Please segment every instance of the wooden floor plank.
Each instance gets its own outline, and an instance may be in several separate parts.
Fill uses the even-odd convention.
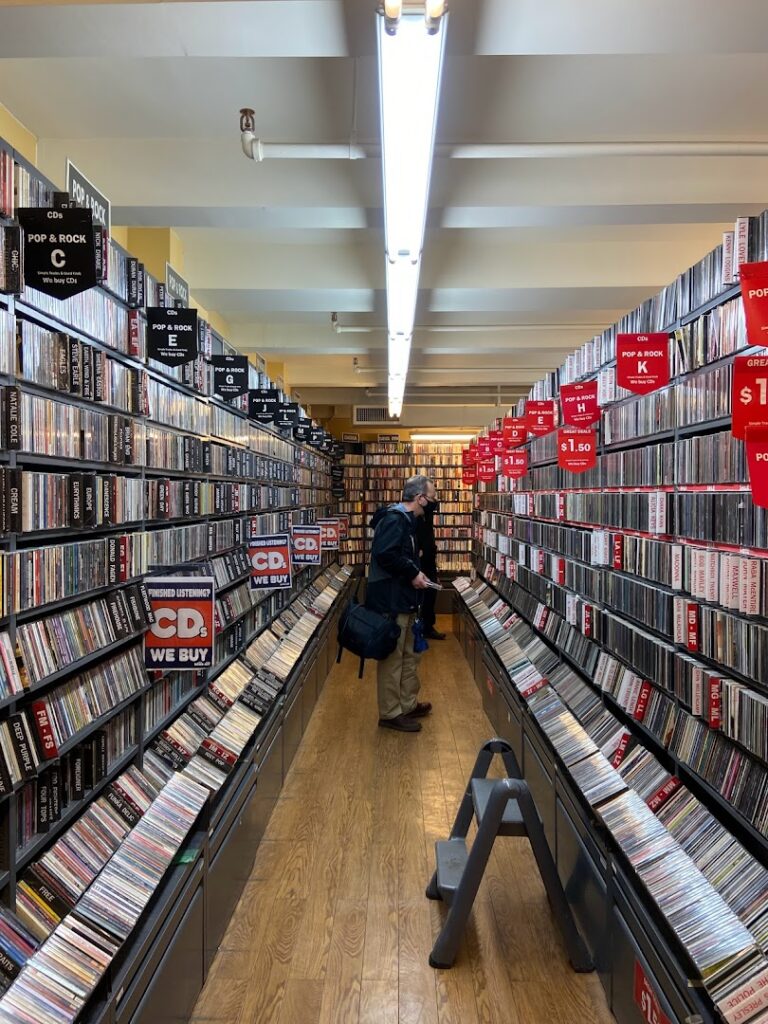
[[[569,966],[526,840],[510,839],[496,843],[454,968],[435,972],[427,960],[446,913],[445,905],[425,900],[424,890],[434,867],[434,841],[448,835],[479,746],[492,735],[476,684],[453,636],[425,654],[422,697],[435,705],[419,735],[405,735],[377,728],[375,664],[369,663],[360,683],[353,658],[332,669],[254,861],[254,866],[194,1011],[193,1024],[540,1024],[613,1024],[597,975],[574,975]]]

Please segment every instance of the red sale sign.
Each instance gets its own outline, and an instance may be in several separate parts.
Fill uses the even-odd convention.
[[[555,429],[555,400],[528,400],[526,404],[526,424],[529,432],[535,436],[544,436]]]
[[[745,441],[748,430],[768,428],[768,356],[737,356],[734,362],[732,396],[732,435]]]
[[[253,536],[249,539],[249,559],[251,566],[251,589],[288,589],[292,586],[291,553],[289,534],[277,534],[279,535]]]
[[[477,468],[477,479],[482,482],[492,482],[496,477],[495,458],[489,461],[479,462]]]
[[[595,467],[597,459],[597,439],[595,430],[582,430],[575,428],[561,428],[558,432],[558,464],[561,469],[576,473],[580,473]]]
[[[475,445],[470,445],[468,448],[462,449],[462,466],[474,466],[477,461],[477,450]]]
[[[768,261],[759,263],[742,263],[739,269],[742,302],[744,310],[748,344],[758,346],[768,346]]]
[[[768,508],[768,428],[749,428],[746,434],[746,450],[749,480],[753,502],[757,507]]]
[[[298,525],[292,527],[291,535],[292,543],[292,560],[294,564],[304,565],[309,564],[321,565],[322,542],[320,526],[312,525],[304,526]]]
[[[598,383],[596,379],[590,381],[560,385],[560,400],[563,423],[568,425],[579,426],[588,426],[600,419],[600,409],[598,403]]]
[[[212,577],[149,577],[144,585],[155,620],[145,635],[144,646],[145,666],[150,669],[167,668],[184,671],[210,668],[213,664],[214,647],[215,581]]]
[[[646,1024],[672,1024],[669,1017],[662,1011],[657,995],[640,962],[636,959],[634,974],[634,1000],[641,1012],[642,1017]]]
[[[478,461],[489,458],[492,454],[490,438],[488,436],[479,438],[478,443]]]
[[[526,449],[510,451],[502,457],[502,471],[504,476],[510,479],[518,479],[524,476],[528,470],[528,453]]]
[[[502,433],[507,445],[507,449],[517,446],[525,442],[528,432],[527,423],[525,417],[504,417],[502,424]]]
[[[473,486],[477,481],[478,477],[477,466],[465,466],[462,470],[462,483],[466,486]]]
[[[321,537],[323,549],[338,549],[340,537],[340,526],[338,518],[319,518],[316,523],[321,527]]]
[[[649,334],[617,334],[617,384],[622,388],[641,395],[650,393],[668,384],[670,380],[669,352],[670,340],[666,333],[651,333]]]
[[[491,450],[494,455],[502,455],[506,449],[506,446],[502,430],[491,430],[489,433],[489,437],[491,444]]]

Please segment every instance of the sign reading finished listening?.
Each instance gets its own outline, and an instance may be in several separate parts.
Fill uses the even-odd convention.
[[[290,536],[286,533],[261,536],[252,536],[249,541],[249,559],[251,566],[251,589],[288,589],[292,586],[291,551]]]
[[[213,666],[215,582],[212,577],[153,577],[146,580],[145,587],[154,617],[154,621],[145,635],[145,667],[150,668],[172,668],[176,670],[196,670]]]

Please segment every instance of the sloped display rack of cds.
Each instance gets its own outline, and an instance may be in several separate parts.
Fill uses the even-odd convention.
[[[446,576],[468,571],[471,563],[472,531],[472,491],[462,483],[461,464],[462,445],[449,442],[393,442],[366,443],[365,450],[366,480],[365,499],[366,520],[382,505],[401,501],[404,482],[410,477],[419,474],[430,476],[435,482],[440,502],[439,512],[435,516],[435,533],[438,550],[438,566],[440,573]],[[368,528],[368,547],[373,533]]]
[[[289,531],[333,513],[329,455],[249,416],[245,398],[228,403],[212,396],[212,374],[206,357],[233,351],[203,321],[198,321],[199,358],[176,371],[145,359],[145,307],[168,297],[129,255],[105,238],[104,283],[63,301],[23,288],[13,207],[47,205],[53,188],[7,146],[0,147],[0,296],[0,896],[0,1021],[143,1021],[188,1017],[249,871],[257,846],[333,658],[335,623],[349,576],[325,550],[316,564],[295,567],[290,589],[251,589],[250,538]],[[142,640],[154,617],[146,585],[153,575],[199,577],[215,580],[213,664],[204,670],[146,669]],[[268,385],[257,367],[249,367],[251,388]]]
[[[597,377],[601,410],[595,466],[577,474],[560,467],[557,431],[528,441],[529,470],[521,479],[505,479],[500,460],[490,482],[478,483],[475,534],[477,580],[459,579],[462,636],[492,722],[512,743],[533,791],[566,890],[593,951],[619,1024],[651,1020],[752,1022],[768,1021],[768,519],[751,497],[744,443],[730,434],[734,356],[748,346],[742,301],[720,247],[656,297],[584,347],[530,392],[534,402],[562,398],[561,386]],[[648,394],[632,394],[616,385],[617,334],[670,334],[668,384]],[[768,215],[737,222],[743,262],[764,262],[768,254]],[[524,401],[510,415],[526,417]]]

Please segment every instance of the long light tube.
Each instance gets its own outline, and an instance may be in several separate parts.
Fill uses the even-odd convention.
[[[417,302],[421,255],[427,211],[447,17],[442,11],[442,5],[430,0],[420,13],[412,13],[406,8],[395,25],[384,16],[379,16],[378,39],[384,197],[390,387],[390,415],[399,415],[401,411]]]

